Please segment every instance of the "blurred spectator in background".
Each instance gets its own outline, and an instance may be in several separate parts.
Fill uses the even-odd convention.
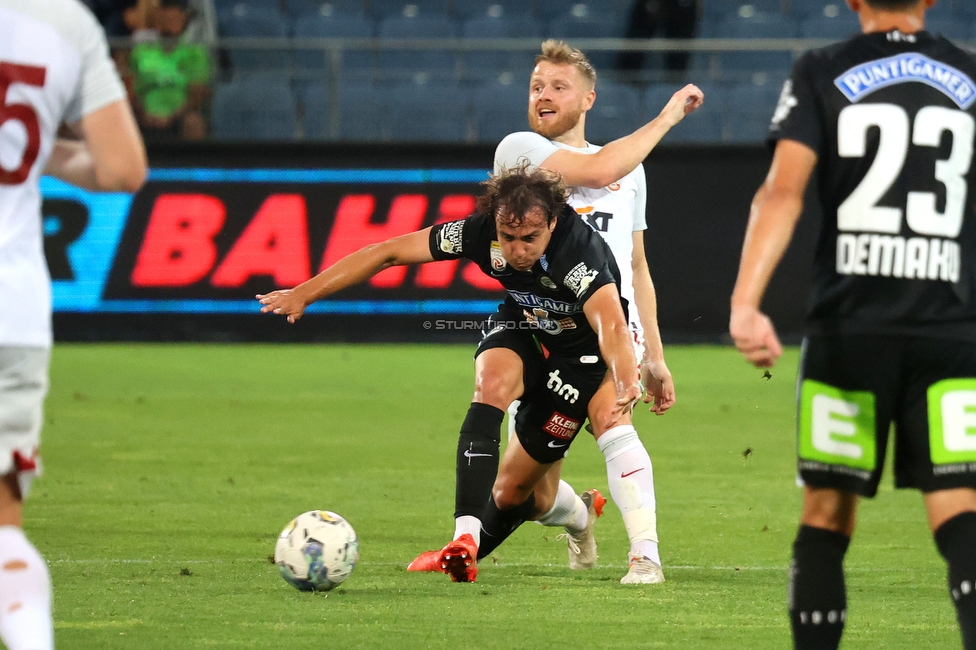
[[[136,34],[138,30],[147,28],[148,15],[159,5],[158,0],[80,0],[89,7],[99,21],[108,37],[126,37]],[[216,11],[212,0],[189,0],[187,6],[189,19],[184,38],[190,42],[212,44],[216,41]]]
[[[206,137],[206,125],[201,109],[209,94],[210,64],[208,52],[202,44],[190,42],[184,35],[189,22],[188,0],[156,0],[157,4],[147,16],[147,23],[143,26],[133,25],[133,31],[138,34],[146,34],[135,29],[144,26],[152,29],[151,37],[139,36],[129,56],[129,78],[131,97],[144,137],[148,140],[180,138],[194,140]]]
[[[87,3],[100,3],[104,8],[111,4],[114,8],[105,20],[96,14],[109,37],[116,40],[110,48],[112,58],[120,75],[126,85],[131,104],[132,91],[129,76],[129,60],[132,48],[130,43],[157,39],[157,33],[152,26],[157,0],[83,0]],[[121,30],[115,24],[116,10],[121,24]],[[125,39],[123,44],[119,44],[119,39]]]
[[[130,36],[134,41],[147,40],[153,40],[157,34],[154,23],[158,0],[117,0],[121,9],[122,21],[125,29],[124,33],[115,36]],[[131,52],[130,48],[124,48],[125,53]],[[127,58],[126,63],[123,67],[127,67]]]
[[[698,0],[634,0],[626,34],[626,38],[639,39],[646,39],[654,37],[667,38],[694,38],[696,29],[698,16]],[[618,69],[625,71],[641,71],[647,52],[621,52],[618,61]],[[663,59],[663,66],[666,71],[679,72],[686,70],[689,59],[689,52],[665,52]]]

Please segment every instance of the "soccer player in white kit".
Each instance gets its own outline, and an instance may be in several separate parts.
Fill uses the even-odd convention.
[[[52,335],[50,280],[43,252],[43,233],[39,179],[45,173],[87,189],[132,192],[141,187],[147,168],[145,151],[121,81],[110,58],[103,31],[91,13],[77,0],[0,0],[0,292],[6,305],[0,312],[0,638],[9,650],[45,650],[53,647],[50,579],[46,563],[22,531],[22,503],[40,466],[38,449]],[[63,124],[82,140],[58,139],[57,134]]]
[[[621,294],[631,303],[631,327],[647,393],[645,398],[654,413],[663,414],[675,401],[672,377],[665,363],[656,314],[656,297],[644,254],[646,188],[642,162],[670,128],[703,102],[703,93],[691,84],[676,93],[660,115],[637,131],[602,148],[585,142],[585,115],[595,100],[596,72],[583,53],[557,40],[544,41],[530,81],[528,116],[531,131],[510,134],[497,146],[494,164],[495,174],[525,162],[559,172],[573,191],[569,203],[609,244],[621,272]],[[476,357],[476,386],[472,406],[462,428],[458,452],[458,485],[455,539],[469,548],[444,547],[439,558],[434,551],[420,555],[407,570],[437,570],[445,556],[461,552],[472,558],[480,536],[479,500],[494,477],[498,454],[497,429],[506,407],[518,397],[522,379],[505,370],[504,349],[487,350]],[[628,574],[620,581],[624,584],[650,584],[664,581],[656,527],[656,508],[651,461],[629,417],[596,440],[606,459],[611,496],[622,513],[631,544]],[[568,484],[560,481],[552,517],[542,517],[541,523],[581,507]],[[597,558],[580,558],[570,543],[570,567],[589,568]],[[557,467],[551,475],[558,480]]]

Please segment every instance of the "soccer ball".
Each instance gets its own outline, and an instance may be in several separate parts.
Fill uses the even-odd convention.
[[[330,511],[313,510],[299,515],[288,524],[279,536],[275,548],[274,559],[281,575],[289,584],[303,591],[328,591],[343,583],[349,577],[355,566],[359,555],[358,539],[353,527],[342,517]]]

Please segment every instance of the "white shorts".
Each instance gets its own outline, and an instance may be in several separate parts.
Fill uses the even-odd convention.
[[[0,477],[16,471],[22,498],[25,498],[34,477],[40,474],[41,467],[38,452],[43,414],[43,404],[48,386],[49,349],[36,347],[0,346]]]

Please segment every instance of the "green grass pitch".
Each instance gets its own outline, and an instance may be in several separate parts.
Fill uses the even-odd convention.
[[[60,648],[627,648],[787,648],[790,641],[785,609],[786,570],[800,502],[793,471],[793,400],[797,352],[792,348],[767,380],[726,347],[670,347],[668,359],[677,383],[678,404],[665,417],[639,413],[636,425],[654,461],[666,584],[646,587],[621,586],[628,545],[619,512],[611,503],[597,526],[601,566],[589,572],[571,572],[555,530],[527,523],[483,565],[477,584],[453,584],[443,575],[407,574],[404,567],[419,551],[442,546],[453,532],[454,446],[472,389],[471,346],[337,346],[63,345],[55,347],[43,442],[44,469],[25,508],[25,528],[50,563],[55,587],[56,636]],[[879,498],[861,505],[859,529],[846,561],[850,612],[844,648],[952,648],[960,645],[941,561],[927,532],[918,493],[893,491],[887,475]],[[331,509],[347,517],[359,533],[362,559],[349,581],[332,593],[300,593],[283,582],[268,559],[278,533],[292,517],[308,509]],[[603,459],[591,438],[581,434],[565,464],[564,477],[579,491],[595,486],[607,493]]]

